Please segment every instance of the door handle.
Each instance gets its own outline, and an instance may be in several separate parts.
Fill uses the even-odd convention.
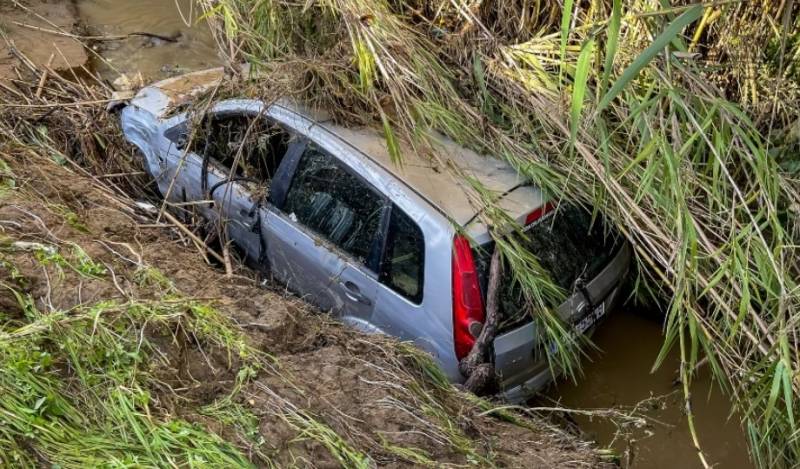
[[[365,296],[361,293],[359,287],[354,283],[350,281],[340,281],[339,285],[343,287],[345,296],[351,300],[355,302],[361,303],[368,306],[371,305],[371,300]]]

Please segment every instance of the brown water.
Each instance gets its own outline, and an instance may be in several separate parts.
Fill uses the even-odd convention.
[[[113,82],[121,73],[133,77],[141,73],[145,82],[191,71],[210,68],[221,64],[209,27],[201,18],[201,11],[193,0],[77,0],[78,11],[82,22],[95,33],[103,35],[120,35],[143,32],[178,38],[176,43],[138,36],[133,36],[123,40],[105,41],[97,44],[96,49],[106,61],[93,60],[93,66],[103,77]]]
[[[584,375],[576,385],[565,380],[548,391],[548,396],[565,407],[585,409],[621,406],[624,411],[653,396],[668,396],[643,407],[643,415],[651,420],[645,427],[629,429],[631,437],[614,440],[617,427],[606,419],[581,416],[574,417],[582,431],[602,445],[611,446],[622,454],[629,453],[631,468],[687,468],[702,467],[692,443],[683,409],[682,387],[675,384],[679,360],[676,350],[655,373],[649,373],[662,344],[661,321],[630,313],[619,311],[610,316],[592,339],[601,351],[591,354],[592,361],[585,364]],[[751,468],[745,436],[736,417],[728,418],[731,404],[705,372],[701,372],[692,389],[692,404],[700,443],[708,462],[720,468]]]
[[[577,385],[564,381],[548,390],[548,398],[558,400],[562,406],[581,409],[618,407],[625,410],[653,396],[670,395],[658,401],[657,408],[647,408],[643,415],[652,420],[644,427],[631,430],[628,438],[614,439],[616,427],[603,418],[574,417],[582,430],[602,446],[611,446],[626,456],[632,468],[691,468],[700,466],[685,420],[680,389],[673,384],[679,359],[674,353],[654,375],[649,372],[662,342],[660,322],[621,311],[610,316],[593,338],[599,349],[584,366],[584,374]],[[208,26],[199,20],[199,8],[192,8],[192,0],[138,0],[78,0],[77,5],[82,22],[101,34],[112,35],[142,32],[171,36],[179,34],[177,43],[167,43],[139,37],[103,43],[99,51],[109,64],[94,61],[93,65],[106,78],[112,81],[122,73],[133,75],[141,72],[146,82],[187,71],[207,68],[221,64]],[[745,438],[736,418],[728,419],[729,401],[713,386],[706,375],[695,380],[693,404],[701,444],[709,462],[721,468],[750,467]]]

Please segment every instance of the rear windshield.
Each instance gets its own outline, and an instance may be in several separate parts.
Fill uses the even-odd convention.
[[[598,215],[593,220],[592,213],[578,206],[559,206],[556,210],[552,211],[526,228],[523,243],[539,260],[543,268],[550,273],[552,280],[559,286],[568,292],[572,292],[577,279],[581,278],[587,282],[596,277],[610,261],[620,246],[622,238],[617,232],[609,230]],[[507,320],[511,311],[520,312],[522,303],[520,292],[508,281],[500,283],[505,287],[501,294],[501,306],[503,310],[503,315]],[[480,276],[484,295],[488,278],[489,264],[495,243],[491,242],[476,248],[476,261]]]

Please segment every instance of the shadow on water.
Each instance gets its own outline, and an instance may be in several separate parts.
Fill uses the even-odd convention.
[[[624,307],[608,317],[592,338],[598,350],[591,353],[583,368],[584,375],[575,384],[565,379],[547,389],[546,396],[565,407],[586,409],[618,407],[629,409],[653,397],[659,397],[641,406],[642,415],[648,419],[648,424],[642,427],[625,428],[627,435],[615,438],[617,427],[606,418],[575,416],[574,420],[587,437],[595,440],[602,446],[610,446],[623,455],[623,463],[627,460],[633,468],[692,468],[701,466],[691,439],[684,412],[682,388],[676,381],[679,362],[679,351],[673,350],[660,368],[654,372],[650,372],[662,344],[662,318]],[[709,463],[722,468],[753,467],[749,461],[745,435],[736,416],[730,416],[730,402],[704,368],[694,380],[692,390],[692,406],[701,445]]]

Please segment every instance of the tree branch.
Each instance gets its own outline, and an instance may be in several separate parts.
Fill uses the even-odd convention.
[[[464,386],[468,391],[476,393],[486,387],[495,377],[494,367],[487,356],[489,348],[495,337],[499,320],[499,287],[502,271],[502,263],[500,257],[500,250],[495,248],[491,259],[486,299],[486,318],[482,329],[471,351],[459,364],[459,371],[467,378]]]

